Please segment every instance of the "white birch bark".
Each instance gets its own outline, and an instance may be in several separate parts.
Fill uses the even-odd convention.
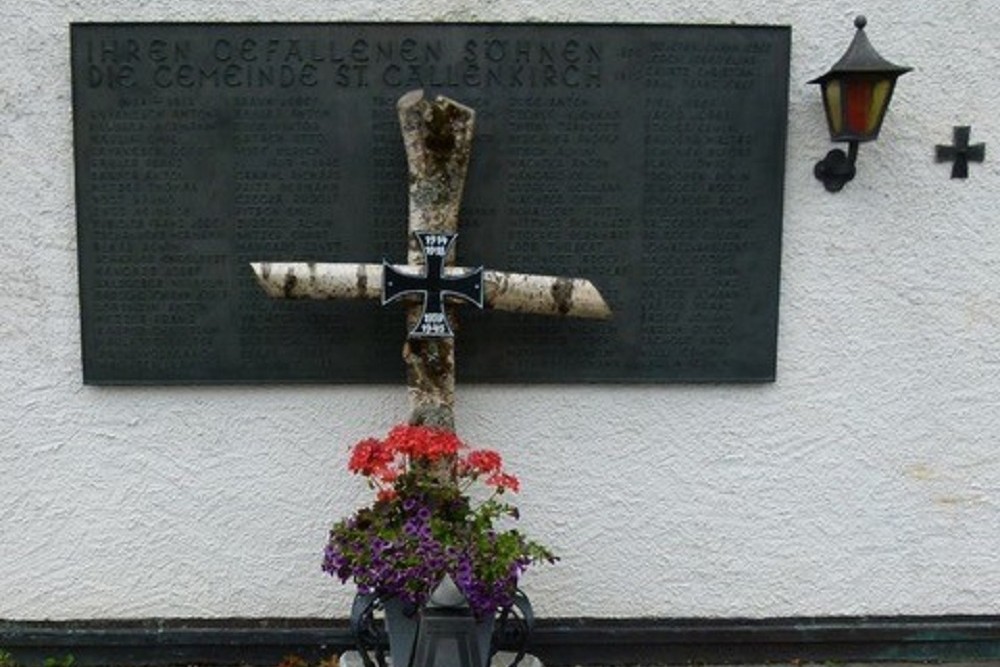
[[[587,279],[516,273],[486,270],[484,274],[484,307],[501,311],[576,318],[605,319],[610,318],[611,310],[596,287]],[[270,297],[301,299],[377,299],[381,297],[382,265],[359,263],[253,263],[252,267],[260,285]],[[394,265],[398,271],[412,275],[419,275],[422,268],[408,265]],[[458,277],[470,270],[465,268],[447,267],[444,274]]]
[[[458,214],[472,147],[475,114],[472,109],[444,97],[428,100],[421,90],[405,93],[398,101],[397,109],[409,170],[408,264],[416,266],[424,263],[424,258],[414,232],[457,233]],[[455,338],[406,338],[401,355],[406,365],[411,408],[410,422],[454,430]],[[407,328],[412,329],[420,318],[422,306],[417,304],[407,307]],[[454,263],[454,244],[445,262],[446,267]],[[457,325],[449,309],[448,315],[454,329]]]

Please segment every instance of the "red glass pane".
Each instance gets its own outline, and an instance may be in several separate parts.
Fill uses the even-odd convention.
[[[868,134],[869,118],[873,94],[873,80],[869,79],[844,80],[846,91],[844,103],[845,120],[848,131],[854,134],[863,135]]]

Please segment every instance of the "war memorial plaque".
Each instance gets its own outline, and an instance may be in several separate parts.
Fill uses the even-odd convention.
[[[398,383],[403,369],[398,348],[406,329],[399,311],[364,302],[271,300],[259,290],[249,265],[250,261],[406,262],[407,167],[395,111],[396,98],[414,88],[445,95],[477,110],[472,158],[460,213],[458,265],[590,278],[615,311],[610,321],[572,321],[527,315],[492,316],[469,307],[460,312],[458,375],[461,382],[596,382],[771,381],[775,368],[790,30],[782,27],[554,24],[76,24],[72,26],[73,98],[84,380],[92,384],[292,382]]]

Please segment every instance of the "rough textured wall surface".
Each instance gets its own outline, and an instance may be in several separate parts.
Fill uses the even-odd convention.
[[[328,524],[360,502],[365,490],[343,472],[348,444],[381,431],[407,414],[403,387],[101,388],[81,384],[74,215],[68,29],[69,21],[484,20],[769,23],[793,26],[778,381],[762,386],[572,387],[461,387],[457,414],[460,432],[471,442],[499,447],[522,475],[524,528],[554,545],[564,560],[529,577],[525,586],[543,616],[790,616],[794,615],[1000,613],[1000,219],[1000,114],[996,73],[1000,68],[1000,20],[994,0],[867,1],[863,8],[817,0],[776,3],[763,0],[647,1],[383,0],[261,2],[31,0],[3,3],[0,24],[5,49],[0,64],[0,251],[3,261],[0,307],[0,619],[347,615],[350,591],[320,573],[319,560]],[[858,9],[868,14],[871,39],[885,56],[917,69],[901,81],[879,143],[862,147],[858,178],[839,195],[827,195],[811,174],[813,163],[829,150],[818,94],[806,83],[839,57],[852,35],[851,18]],[[973,166],[968,181],[950,181],[948,166],[933,164],[933,144],[949,142],[955,124],[972,124],[974,141],[987,141],[987,163]]]

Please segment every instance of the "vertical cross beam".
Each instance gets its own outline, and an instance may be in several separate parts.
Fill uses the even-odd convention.
[[[446,98],[426,99],[421,91],[413,91],[402,96],[396,104],[405,146],[409,172],[408,261],[410,265],[425,264],[425,258],[417,234],[425,232],[451,234],[457,233],[458,213],[470,157],[474,127],[474,110]],[[406,365],[411,408],[410,423],[454,430],[455,353],[453,337],[439,338],[407,338],[403,347],[403,358]],[[418,303],[407,307],[407,324],[411,331],[419,325],[424,305]],[[452,243],[442,264],[446,267],[454,265],[454,248]]]
[[[954,161],[951,173],[951,179],[964,179],[968,177],[968,165],[969,161],[978,162],[983,162],[985,158],[985,144],[981,143],[970,146],[971,126],[954,126],[953,131],[953,146],[936,145],[936,162]]]

